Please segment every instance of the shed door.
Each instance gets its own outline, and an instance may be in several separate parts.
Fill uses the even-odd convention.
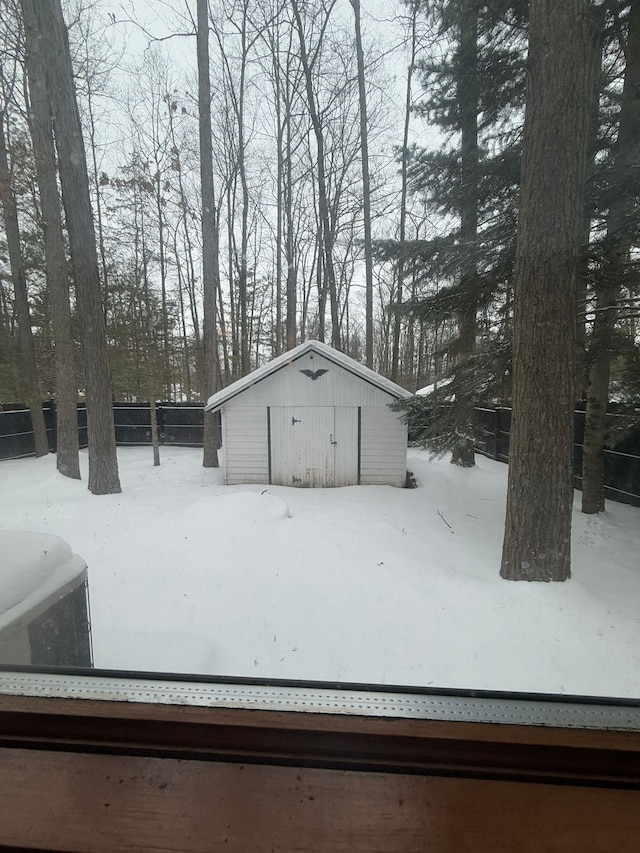
[[[271,452],[271,480],[273,484],[303,487],[322,487],[334,485],[335,467],[335,418],[333,407],[271,407],[270,412]]]

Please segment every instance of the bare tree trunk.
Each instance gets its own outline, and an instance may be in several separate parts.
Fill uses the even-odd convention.
[[[178,289],[181,327],[185,362],[185,368],[188,398],[191,399],[191,380],[190,351],[186,327],[184,291],[184,282],[186,278],[194,329],[196,359],[197,363],[198,387],[203,388],[201,363],[200,336],[195,294],[195,275],[192,242],[188,221],[189,206],[183,178],[183,169],[176,137],[173,117],[174,113],[170,107],[169,112],[169,123],[173,152],[172,168],[177,174],[180,197],[180,216],[179,225],[175,228],[173,236],[173,248],[178,276]],[[178,245],[178,227],[182,228],[187,257],[186,272],[183,277]]]
[[[279,67],[276,55],[276,51],[274,48],[272,56],[274,79],[274,91],[276,122],[276,156],[277,162],[276,185],[276,223],[275,294],[276,312],[275,317],[274,356],[278,355],[283,351],[282,340],[282,318],[283,240],[284,226],[283,193],[284,159],[283,147],[284,141],[284,125],[282,113],[282,105]]]
[[[590,256],[588,250],[591,238],[591,230],[595,209],[593,200],[588,200],[588,188],[585,192],[585,206],[583,214],[583,231],[582,240],[583,250],[577,278],[577,315],[576,338],[576,399],[585,399],[588,380],[587,349],[587,327],[586,308],[588,300],[588,283],[590,268]],[[605,84],[602,66],[604,43],[604,28],[603,26],[598,51],[599,59],[597,65],[598,73],[594,73],[593,89],[591,100],[591,111],[586,173],[586,188],[595,170],[600,141],[599,137],[600,125],[600,98]]]
[[[287,267],[286,292],[287,307],[286,322],[286,336],[287,350],[294,348],[297,342],[297,270],[294,246],[293,190],[291,133],[290,111],[288,108],[286,133],[285,190],[284,200],[286,224],[285,255]]]
[[[200,167],[202,206],[203,274],[204,319],[203,324],[204,354],[204,393],[205,401],[217,390],[219,373],[217,331],[217,307],[216,255],[218,251],[212,153],[208,29],[208,0],[197,0],[197,42],[199,121]],[[218,449],[220,442],[217,415],[205,412],[203,467],[218,467]]]
[[[87,99],[90,128],[90,144],[92,168],[95,191],[96,216],[98,247],[102,276],[103,309],[106,317],[108,312],[109,298],[109,282],[104,235],[101,194],[100,189],[100,177],[98,173],[98,167],[96,145],[96,129],[93,111],[93,102],[91,88],[90,86]]]
[[[633,172],[638,168],[636,156],[638,141],[640,137],[640,1],[633,0],[630,11],[628,36],[625,50],[626,66],[617,139],[613,151],[615,180],[619,188],[617,197],[609,209],[607,220],[607,249],[605,256],[604,282],[598,288],[590,352],[590,363],[583,448],[582,489],[582,512],[589,514],[605,511],[604,479],[604,451],[607,432],[607,409],[615,324],[617,319],[616,305],[633,241],[633,235],[628,232],[636,201],[626,188],[633,182]]]
[[[78,110],[66,28],[59,0],[39,0],[33,3],[37,24],[37,37],[41,39],[47,70],[47,89],[52,107],[64,206],[76,284],[76,295],[83,346],[86,389],[89,451],[89,490],[95,494],[119,493],[121,489],[119,481],[104,319],[101,302],[96,243],[89,191],[86,158]]]
[[[18,326],[21,360],[22,381],[25,397],[25,402],[30,412],[34,438],[35,455],[39,457],[49,454],[49,449],[42,405],[42,395],[38,376],[28,300],[26,278],[21,249],[17,207],[11,183],[12,179],[9,167],[4,127],[4,114],[0,111],[0,191],[9,259],[14,291],[14,303]]]
[[[248,313],[248,233],[249,193],[246,169],[245,114],[245,86],[247,51],[246,24],[246,0],[243,4],[242,24],[240,28],[241,40],[241,59],[237,98],[234,98],[238,128],[238,173],[240,180],[242,202],[241,223],[240,256],[238,266],[238,296],[240,343],[240,369],[243,376],[250,372],[250,335]]]
[[[418,0],[413,0],[411,7],[411,50],[406,82],[403,139],[403,144],[401,158],[401,188],[399,234],[400,245],[403,246],[406,238],[406,227],[408,184],[408,151],[411,111],[412,93],[412,80],[416,57],[416,39],[417,17],[419,5]],[[390,378],[394,381],[398,381],[401,322],[400,311],[396,310],[393,317],[393,335]],[[404,260],[401,253],[398,261],[396,274],[397,278],[395,298],[391,301],[399,308],[403,299],[404,273]]]
[[[363,190],[364,249],[365,261],[365,350],[366,366],[373,369],[373,268],[372,257],[370,179],[368,149],[368,128],[364,57],[361,32],[360,0],[350,0],[354,13],[359,96],[360,132]]]
[[[322,275],[321,291],[329,296],[332,325],[332,345],[337,349],[341,349],[338,305],[333,257],[334,235],[331,226],[326,181],[326,169],[324,147],[324,133],[317,107],[310,64],[301,17],[297,0],[290,0],[295,19],[299,38],[301,60],[304,72],[308,106],[316,142],[318,190],[318,206],[321,230],[321,243],[323,250],[323,264],[319,264]],[[327,14],[329,14],[335,2],[333,0]]]
[[[184,358],[184,382],[180,379],[180,387],[183,396],[190,400],[192,398],[191,365],[191,355],[186,324],[186,318],[184,294],[184,276],[182,270],[182,262],[180,256],[177,240],[177,228],[173,240],[173,249],[175,258],[178,281],[178,298],[179,304],[180,326]],[[199,383],[199,387],[202,387],[202,383]]]
[[[229,354],[229,344],[227,332],[227,327],[225,318],[221,279],[219,271],[219,257],[218,255],[217,267],[218,271],[217,276],[217,295],[218,319],[220,331],[219,339],[222,352],[224,371],[224,384],[228,384],[231,382],[232,372]],[[222,370],[220,366],[220,386],[223,387]],[[216,221],[219,234],[219,207]]]
[[[478,6],[476,0],[463,0],[460,15],[460,64],[457,97],[460,112],[461,148],[460,240],[464,258],[461,270],[461,288],[465,305],[458,314],[458,348],[456,354],[456,367],[464,369],[475,348],[477,301],[476,297],[478,221],[478,114],[479,110],[478,73]],[[462,407],[459,418],[465,434],[460,435],[452,452],[451,463],[464,467],[475,466],[474,442],[472,431],[474,415],[473,401],[465,399],[458,404]]]
[[[241,377],[240,341],[239,336],[239,312],[234,283],[234,249],[235,243],[233,229],[234,202],[235,194],[235,179],[227,186],[227,237],[229,300],[229,307],[231,331],[232,369],[232,379]]]
[[[287,271],[286,280],[286,350],[296,347],[297,339],[297,261],[295,251],[295,238],[293,204],[292,129],[291,125],[292,111],[292,92],[294,88],[291,78],[292,74],[291,65],[293,33],[290,29],[284,80],[284,116],[285,114],[283,165],[284,176],[283,185],[283,201],[285,225],[285,241],[284,248]]]
[[[162,199],[162,186],[160,164],[156,162],[156,172],[154,177],[155,185],[155,195],[156,211],[158,219],[158,241],[161,287],[162,323],[162,392],[165,399],[171,399],[172,378],[171,372],[167,289],[167,269],[165,231],[165,222]]]
[[[150,413],[150,428],[152,443],[154,468],[160,466],[160,456],[156,398],[158,387],[155,364],[157,357],[158,350],[151,308],[145,232],[143,219],[141,228],[142,238],[142,257],[144,300],[144,322],[145,336],[144,355],[146,374],[145,390],[148,396]]]
[[[586,0],[532,0],[530,7],[528,73],[521,182],[521,195],[515,267],[515,296],[513,342],[513,408],[505,533],[500,574],[508,580],[563,581],[570,577],[571,522],[573,501],[573,440],[576,320],[576,280],[580,255],[585,173],[591,98],[598,34],[597,18]]]
[[[69,297],[69,281],[63,233],[61,207],[56,178],[55,152],[49,103],[46,90],[45,67],[39,50],[40,42],[36,35],[36,24],[32,0],[23,3],[24,25],[28,32],[29,50],[26,57],[30,96],[29,122],[38,182],[44,234],[47,282],[53,330],[56,371],[57,411],[57,470],[69,478],[80,479],[77,403],[78,398],[74,359],[74,344]]]

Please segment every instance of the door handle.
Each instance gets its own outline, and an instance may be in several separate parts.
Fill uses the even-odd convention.
[[[337,445],[337,441],[333,440],[333,435],[331,432],[330,437],[330,443],[333,445]]]

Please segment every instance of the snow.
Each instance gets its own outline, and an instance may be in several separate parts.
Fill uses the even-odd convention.
[[[162,467],[153,468],[151,448],[119,448],[122,494],[96,497],[86,490],[86,455],[82,454],[83,483],[57,475],[54,456],[1,462],[0,517],[5,528],[60,535],[88,565],[96,667],[134,670],[629,697],[640,695],[640,509],[609,503],[607,512],[596,517],[574,512],[573,579],[561,585],[505,582],[498,577],[508,467],[479,456],[476,468],[465,470],[411,449],[407,463],[419,486],[411,490],[372,486],[308,490],[271,486],[222,486],[219,470],[202,469],[199,449],[162,448]]]
[[[444,387],[450,384],[452,380],[452,377],[446,377],[436,382],[432,383],[417,390],[415,393],[416,396],[429,396],[434,393],[438,389]]]

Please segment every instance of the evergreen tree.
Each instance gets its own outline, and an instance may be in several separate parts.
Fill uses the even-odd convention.
[[[421,402],[412,402],[414,416],[421,408],[439,411],[422,429],[423,442],[437,452],[453,450],[452,463],[472,466],[475,432],[473,406],[502,387],[509,362],[511,291],[519,179],[521,125],[524,94],[524,49],[526,45],[526,2],[478,4],[469,0],[451,0],[426,6],[434,24],[436,37],[429,55],[417,63],[427,95],[418,110],[439,128],[446,141],[439,149],[415,149],[409,168],[410,190],[447,224],[433,239],[378,242],[377,255],[380,260],[393,260],[418,281],[420,296],[395,308],[432,324],[455,318],[458,332],[444,344],[456,362],[452,380]]]
[[[612,9],[610,16],[614,25],[610,45],[620,48],[625,61],[621,92],[619,78],[614,76],[610,88],[617,102],[613,118],[609,109],[603,114],[600,151],[602,164],[595,174],[594,187],[596,198],[591,204],[604,224],[590,248],[592,293],[589,318],[592,324],[586,357],[588,378],[582,472],[582,511],[588,514],[605,510],[604,481],[604,451],[608,436],[607,410],[612,366],[617,356],[629,352],[626,362],[633,366],[634,334],[622,334],[621,324],[634,312],[634,298],[638,280],[638,264],[633,262],[632,250],[640,244],[640,181],[637,173],[640,160],[640,2],[633,0],[626,10]],[[626,369],[621,376],[630,380],[634,371]],[[610,136],[614,141],[607,145]]]

